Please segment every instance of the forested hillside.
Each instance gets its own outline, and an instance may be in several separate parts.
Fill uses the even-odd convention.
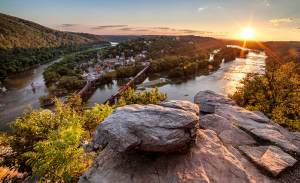
[[[0,13],[0,77],[7,74],[19,72],[21,70],[31,66],[39,64],[46,61],[58,58],[62,55],[85,50],[93,47],[93,45],[99,45],[109,42],[101,36],[93,35],[85,33],[78,33],[64,32],[51,29],[30,21],[14,17]]]
[[[58,47],[62,46],[80,44],[84,44],[96,42],[106,42],[107,40],[101,36],[91,35],[83,33],[72,33],[59,31],[45,27],[36,23],[30,21],[7,15],[0,13],[0,48],[5,49],[16,48],[31,48],[54,47]]]

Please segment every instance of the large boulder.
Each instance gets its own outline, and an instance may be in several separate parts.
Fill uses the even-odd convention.
[[[199,126],[203,128],[212,130],[216,132],[219,138],[220,138],[224,145],[228,147],[232,145],[236,145],[240,146],[241,145],[252,144],[256,142],[252,137],[245,132],[233,125],[225,118],[215,114],[210,114],[200,117],[199,124]]]
[[[120,153],[106,147],[98,156],[93,163],[90,169],[84,173],[79,182],[82,183],[94,183],[117,182],[128,183],[151,182],[171,182],[175,183],[184,182],[200,182],[207,183],[211,182],[234,183],[244,183],[251,182],[249,177],[236,157],[231,154],[222,144],[215,133],[210,130],[197,130],[197,137],[190,149],[184,152],[160,153],[150,153],[137,151]]]
[[[94,134],[93,142],[117,151],[122,152],[129,151],[134,149],[136,150],[156,152],[167,152],[185,149],[188,148],[190,142],[195,136],[196,129],[198,128],[199,119],[198,114],[199,109],[197,105],[190,102],[172,101],[168,101],[164,102],[161,102],[157,105],[130,105],[118,108],[113,111],[110,116],[106,118],[103,122],[101,122],[97,130]]]
[[[269,119],[256,114],[241,107],[229,105],[227,104],[220,104],[215,107],[215,114],[216,114],[225,118],[230,122],[233,123],[233,122],[249,131],[250,132],[263,139],[269,140],[277,143],[284,148],[294,152],[300,152],[299,148],[294,144],[292,142],[287,136],[294,136],[293,134],[281,128],[273,122],[269,122],[271,121]]]
[[[239,149],[241,150],[256,163],[270,172],[271,172],[274,177],[278,176],[280,173],[288,168],[294,166],[296,163],[298,161],[291,156],[283,151],[283,150],[276,146],[264,146],[254,147],[244,146],[240,146]]]
[[[199,107],[201,112],[210,113],[214,113],[215,107],[216,105],[221,104],[226,104],[230,105],[237,106],[237,105],[234,101],[230,99],[226,96],[222,94],[214,92],[209,90],[204,90],[206,91],[202,91],[198,92],[194,98],[194,103],[196,103]]]

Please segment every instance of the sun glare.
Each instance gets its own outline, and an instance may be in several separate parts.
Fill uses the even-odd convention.
[[[242,36],[246,39],[250,37],[253,37],[254,32],[255,31],[248,28],[247,29],[243,29],[241,36]]]

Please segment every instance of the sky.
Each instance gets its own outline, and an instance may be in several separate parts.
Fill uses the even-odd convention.
[[[247,38],[262,41],[300,41],[300,0],[105,0],[25,0],[0,0],[0,12],[6,14],[35,22],[47,27],[62,31],[83,32],[99,35],[193,35],[220,38],[233,39],[245,39],[241,35],[243,29],[249,28],[255,31],[253,38]]]

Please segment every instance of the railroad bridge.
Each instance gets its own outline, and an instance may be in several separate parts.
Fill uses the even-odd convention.
[[[140,77],[145,75],[145,71],[150,67],[148,66],[147,66],[141,71],[132,79],[117,92],[113,95],[107,100],[102,104],[106,104],[108,101],[110,104],[114,104],[116,99],[116,98],[120,97],[120,95],[132,85],[134,85],[134,82],[138,81]]]

